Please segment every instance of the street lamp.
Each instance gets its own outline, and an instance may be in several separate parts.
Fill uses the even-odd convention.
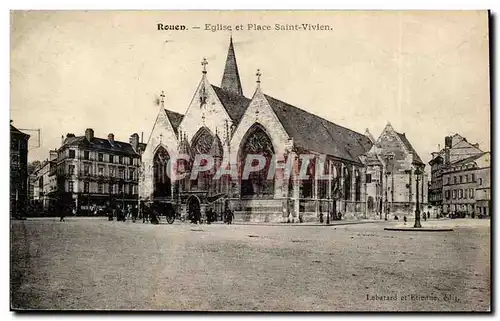
[[[419,175],[423,174],[419,167],[415,170],[416,180],[416,204],[415,217],[415,221],[414,228],[421,228],[420,215],[419,193]]]

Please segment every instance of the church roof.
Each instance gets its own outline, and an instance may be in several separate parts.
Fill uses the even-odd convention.
[[[294,145],[303,149],[320,153],[323,153],[343,159],[359,163],[360,161],[359,157],[369,151],[372,145],[370,139],[364,135],[338,125],[320,117],[267,95],[265,97],[287,132],[294,141]]]
[[[242,95],[236,94],[219,87],[212,85],[213,88],[216,94],[231,118],[236,125],[238,124],[242,117],[251,100],[247,98]]]
[[[405,134],[397,133],[399,137],[402,141],[406,147],[410,152],[413,156],[413,160],[415,164],[416,163],[420,165],[424,165],[423,161],[421,159],[414,148],[413,147],[406,137]]]
[[[242,96],[243,94],[239,73],[234,50],[233,42],[231,37],[224,71],[221,84],[221,88],[229,92]]]
[[[166,114],[170,121],[175,133],[177,134],[178,130],[178,128],[184,116],[184,115],[181,114],[176,112],[165,109]]]

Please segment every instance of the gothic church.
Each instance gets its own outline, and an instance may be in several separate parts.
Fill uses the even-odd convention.
[[[142,157],[142,166],[139,184],[139,200],[173,205],[184,214],[194,208],[201,209],[202,214],[209,207],[220,213],[227,205],[234,211],[236,221],[271,222],[298,222],[317,221],[321,213],[341,213],[346,217],[366,217],[366,167],[363,163],[363,155],[371,150],[374,142],[370,137],[338,125],[266,94],[260,89],[260,75],[258,71],[255,91],[251,99],[243,95],[233,43],[231,38],[221,85],[217,86],[210,83],[206,70],[206,61],[202,62],[203,70],[200,82],[184,115],[165,109],[163,96],[161,100],[160,109]],[[321,180],[314,175],[316,164],[312,161],[306,170],[312,174],[308,180],[297,180],[298,169],[296,165],[290,178],[284,179],[283,170],[278,170],[273,179],[268,179],[266,170],[251,173],[248,179],[232,179],[228,175],[216,180],[212,178],[218,167],[233,164],[240,172],[247,154],[262,154],[268,161],[275,155],[277,162],[283,164],[288,158],[303,154],[326,155],[322,173],[332,174],[333,179]],[[165,174],[172,169],[167,166],[169,158],[179,154],[187,154],[194,158],[198,154],[209,154],[213,156],[215,165],[211,172],[202,172],[195,180],[187,179],[173,181]],[[182,169],[189,174],[190,165],[187,161]]]

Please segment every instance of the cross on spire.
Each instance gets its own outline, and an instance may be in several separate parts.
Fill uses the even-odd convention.
[[[257,83],[260,84],[260,77],[262,76],[262,72],[261,74],[260,69],[257,69],[256,75],[257,77]]]
[[[165,96],[164,92],[162,89],[160,96],[160,101],[162,105],[164,104],[164,100]]]
[[[207,73],[206,66],[208,63],[206,59],[207,58],[203,58],[202,62],[201,63],[202,67],[203,65],[203,69],[202,73],[205,74]]]

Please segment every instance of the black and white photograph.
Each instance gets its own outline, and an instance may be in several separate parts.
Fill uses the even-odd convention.
[[[491,312],[491,220],[493,213],[491,186],[491,13],[486,10],[386,11],[340,10],[294,11],[42,10],[10,10],[10,216],[10,311],[334,312]]]

